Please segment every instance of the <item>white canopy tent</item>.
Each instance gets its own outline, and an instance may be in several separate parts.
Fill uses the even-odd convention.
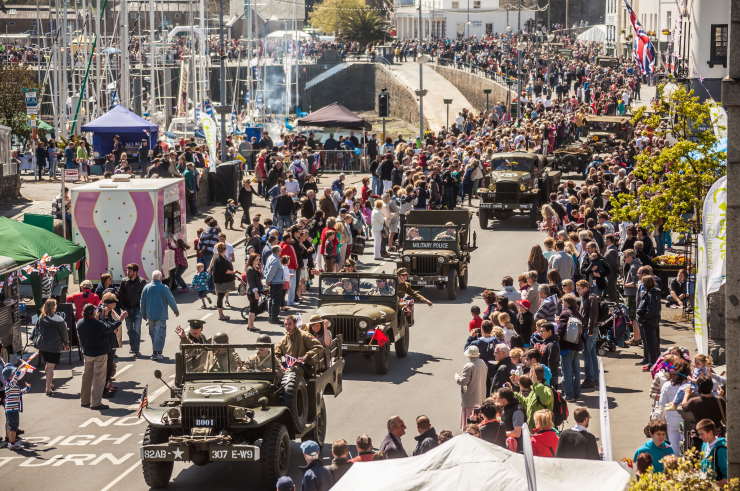
[[[606,25],[599,24],[591,27],[587,29],[578,35],[577,38],[578,41],[588,41],[600,43],[604,43],[607,38],[607,30]]]
[[[355,463],[332,489],[332,491],[361,491],[365,490],[424,491],[473,490],[520,491],[528,489],[523,455],[512,452],[467,434],[462,434],[423,455],[400,459]],[[534,457],[537,489],[551,491],[571,491],[575,489],[597,489],[601,491],[623,491],[629,483],[630,475],[618,462]]]

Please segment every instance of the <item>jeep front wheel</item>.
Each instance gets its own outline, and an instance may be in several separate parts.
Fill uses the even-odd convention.
[[[532,203],[532,208],[530,209],[529,220],[530,226],[536,227],[538,226],[538,222],[540,218],[540,211],[539,206],[537,202],[533,202],[535,203]]]
[[[174,462],[148,461],[142,459],[142,468],[145,482],[150,487],[155,489],[164,488],[168,486],[173,470]],[[162,429],[148,427],[144,435],[143,445],[168,443],[170,433]]]
[[[469,267],[465,267],[465,270],[463,275],[458,277],[458,284],[460,289],[463,290],[467,289],[468,283],[468,281]]]
[[[388,373],[390,364],[390,344],[388,343],[381,347],[380,347],[378,351],[374,352],[374,362],[375,372],[378,374],[383,375]]]
[[[479,209],[478,215],[479,217],[479,225],[482,230],[488,229],[489,213],[487,209]]]
[[[447,292],[447,296],[449,300],[455,300],[457,293],[458,274],[456,269],[450,269],[448,273],[447,285],[446,286]]]
[[[396,341],[394,344],[396,356],[399,358],[403,358],[407,356],[410,342],[410,329],[407,325],[405,331],[400,340]]]
[[[269,424],[265,427],[261,451],[262,476],[265,487],[274,487],[275,483],[280,476],[288,474],[289,468],[290,444],[290,438],[286,427],[282,424],[274,422]]]

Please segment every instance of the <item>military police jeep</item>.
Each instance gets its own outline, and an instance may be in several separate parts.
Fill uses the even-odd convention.
[[[446,289],[448,299],[454,300],[457,295],[457,288],[466,289],[468,284],[468,271],[472,251],[476,249],[476,233],[472,232],[472,245],[470,227],[472,212],[465,210],[414,210],[407,215],[402,230],[399,267],[407,268],[409,275],[409,282],[416,287],[434,286],[439,289]]]
[[[324,394],[338,396],[342,389],[342,373],[344,365],[341,337],[337,337],[327,349],[328,368],[319,372],[309,365],[294,365],[284,370],[276,358],[272,344],[184,344],[177,355],[175,385],[170,387],[170,397],[158,407],[145,407],[141,413],[148,423],[141,449],[142,468],[146,484],[153,488],[167,487],[172,473],[174,462],[190,462],[199,466],[214,462],[251,462],[260,466],[264,486],[273,486],[279,476],[287,474],[289,469],[290,441],[297,438],[314,440],[322,444],[325,437],[327,418]],[[154,376],[161,380],[161,372],[157,369]]]
[[[500,221],[506,220],[516,214],[529,216],[531,226],[535,226],[540,217],[540,206],[547,201],[550,192],[557,190],[560,180],[561,172],[552,170],[546,166],[546,160],[544,156],[538,154],[523,152],[495,153],[490,160],[489,187],[482,187],[476,190],[481,202],[478,213],[480,227],[484,229],[488,228],[489,219],[494,218]]]
[[[410,340],[410,328],[413,324],[412,310],[406,306],[397,293],[397,279],[395,275],[376,273],[356,272],[358,273],[321,273],[319,279],[319,306],[316,313],[331,323],[330,330],[337,336],[341,336],[343,352],[358,352],[373,360],[376,373],[387,374],[390,364],[390,344],[394,344],[396,356],[400,358],[407,356]]]

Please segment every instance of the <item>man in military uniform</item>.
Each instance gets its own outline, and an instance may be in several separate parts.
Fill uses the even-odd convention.
[[[245,368],[249,370],[260,371],[270,371],[274,369],[278,375],[282,375],[283,370],[280,361],[275,357],[271,357],[271,350],[266,347],[260,347],[254,355],[249,358],[245,363]],[[271,339],[268,335],[260,335],[256,342],[260,344],[272,344]]]
[[[188,321],[189,325],[189,329],[186,334],[180,325],[175,329],[175,333],[180,337],[180,344],[206,344],[210,343],[203,333],[204,321],[196,319],[192,319]],[[188,349],[183,351],[185,359],[185,365],[188,372],[204,372],[207,363],[208,355],[208,351],[203,349]]]
[[[396,293],[397,297],[402,299],[408,296],[415,300],[426,304],[430,306],[434,305],[431,301],[412,288],[412,287],[408,281],[409,274],[407,268],[401,268],[397,270],[398,279]]]
[[[385,296],[390,296],[395,293],[392,287],[389,283],[385,278],[380,278],[376,280],[376,286],[370,291],[370,295]]]
[[[355,287],[355,282],[350,278],[342,278],[340,282],[335,283],[328,287],[324,290],[324,294],[341,295],[349,295],[354,296],[360,294]]]
[[[231,373],[245,370],[245,364],[240,358],[233,348],[227,347],[212,349],[208,351],[208,358],[206,364],[206,372],[220,372]],[[214,344],[229,344],[228,335],[224,333],[217,333],[212,340]]]
[[[445,223],[446,230],[444,230],[435,236],[434,241],[447,241],[456,240],[456,225],[452,222]]]
[[[289,314],[285,319],[284,323],[286,334],[278,344],[275,349],[275,356],[280,357],[287,355],[309,364],[312,364],[319,359],[323,348],[320,342],[313,336],[309,333],[298,328],[296,324],[296,318]]]

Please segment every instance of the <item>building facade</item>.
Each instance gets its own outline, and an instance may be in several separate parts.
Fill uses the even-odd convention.
[[[520,25],[522,29],[535,18],[533,11],[525,9],[506,9],[507,3],[501,0],[414,0],[416,1],[401,0],[396,3],[393,18],[398,40],[421,39],[460,39],[470,37],[481,37],[491,34],[505,32],[510,27],[515,33]],[[422,16],[422,27],[419,29],[419,2],[421,2]]]

